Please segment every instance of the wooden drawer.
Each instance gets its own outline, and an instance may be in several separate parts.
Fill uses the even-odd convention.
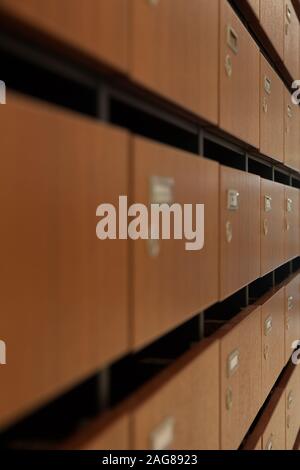
[[[284,155],[284,85],[279,77],[269,64],[262,54],[260,56],[260,139],[260,152],[283,163]]]
[[[294,447],[295,443],[300,427],[300,379],[299,364],[295,369],[287,385],[286,390],[285,396],[286,416],[286,449],[291,451]]]
[[[205,218],[204,249],[196,251],[186,251],[186,239],[176,240],[172,235],[170,240],[160,240],[156,246],[157,252],[153,252],[148,240],[137,240],[133,242],[133,304],[134,308],[133,329],[133,345],[137,348],[173,328],[218,300],[218,207],[219,165],[215,162],[140,138],[135,138],[133,144],[133,200],[148,206],[151,201],[150,187],[158,178],[164,183],[170,181],[172,186],[171,193],[172,202],[183,204],[205,204]],[[171,236],[174,227],[171,223]]]
[[[128,0],[62,0],[25,0],[0,0],[0,10],[7,13],[14,18],[18,18],[27,25],[45,33],[54,39],[66,44],[95,58],[105,62],[123,71],[128,71],[128,55],[127,48],[128,28],[127,19],[129,4]]]
[[[299,255],[300,229],[300,218],[299,189],[285,186],[285,191],[285,255],[285,260],[287,261],[293,259]]]
[[[283,59],[284,55],[284,0],[260,0],[260,21],[263,28],[275,48],[282,59]]]
[[[131,75],[133,79],[141,84],[211,122],[216,124],[218,119],[218,42],[219,2],[208,0],[165,0],[158,2],[134,0],[130,0],[130,10],[132,30],[131,45]]]
[[[263,450],[286,450],[285,443],[285,396],[284,392],[281,398],[278,403],[262,436],[262,446]]]
[[[150,396],[144,398],[132,414],[133,445],[135,449],[163,450],[168,449],[181,450],[196,449],[203,450],[219,448],[219,344],[217,341],[206,347],[175,374],[174,372],[165,383],[154,390],[152,385]]]
[[[258,176],[230,168],[221,166],[220,169],[220,222],[221,226],[220,253],[220,298],[224,299],[260,276],[260,179]]]
[[[285,157],[284,162],[287,166],[292,168],[296,170],[300,170],[299,143],[300,133],[299,129],[300,125],[300,113],[299,106],[294,105],[291,100],[291,96],[288,90],[285,88],[285,106],[284,110],[285,122]]]
[[[259,410],[261,405],[261,378],[262,366],[261,345],[262,341],[261,334],[261,307],[241,315],[235,322],[234,326],[229,329],[220,340],[221,360],[220,366],[221,370],[221,449],[237,449],[240,445],[243,439]]]
[[[278,183],[263,179],[261,179],[261,275],[266,274],[284,263],[285,258],[284,247],[284,241],[285,235],[284,228],[284,218],[285,214],[284,207],[284,186]]]
[[[220,41],[220,120],[219,124],[221,128],[236,137],[252,145],[257,148],[259,147],[259,50],[256,44],[235,13],[226,0],[221,0]]]
[[[294,341],[300,340],[300,274],[291,281],[285,286],[285,362],[289,362],[288,361],[292,354],[294,349],[292,345]]]
[[[285,0],[284,3],[284,62],[291,75],[294,80],[298,79],[299,65],[299,23],[297,15],[295,11],[291,0]]]
[[[284,357],[284,288],[282,288],[277,292],[264,303],[262,305],[262,401],[265,400],[280,374],[285,364]]]
[[[1,108],[0,120],[2,132],[1,187],[0,207],[7,220],[1,232],[2,259],[1,338],[6,341],[10,362],[1,370],[2,378],[0,408],[0,425],[40,404],[51,395],[92,373],[108,362],[126,352],[128,347],[127,276],[128,263],[127,242],[115,240],[99,241],[95,235],[97,206],[104,201],[118,205],[118,194],[126,194],[128,189],[128,137],[125,133],[93,121],[17,95],[9,95],[6,106]]]

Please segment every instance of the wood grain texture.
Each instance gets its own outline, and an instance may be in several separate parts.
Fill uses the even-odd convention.
[[[220,169],[220,297],[222,300],[259,277],[260,272],[260,179],[258,176],[230,168],[221,166]],[[228,209],[228,190],[234,190],[239,193],[238,200],[239,206],[237,210],[232,210]],[[232,228],[232,238],[230,242],[227,238],[227,231],[228,223],[230,223]]]
[[[284,0],[260,0],[260,21],[262,26],[272,43],[274,47],[277,51],[282,60],[284,56]]]
[[[286,450],[293,450],[299,432],[300,426],[300,380],[299,365],[294,368],[294,371],[287,385],[285,392],[285,402],[286,412],[285,416],[286,420]]]
[[[0,425],[41,404],[45,400],[88,376],[113,359],[126,352],[128,345],[127,277],[128,261],[128,242],[119,240],[99,241],[96,236],[96,208],[102,201],[117,204],[119,194],[126,194],[128,183],[128,138],[125,132],[102,125],[93,121],[17,95],[9,94],[7,106],[1,108],[0,118],[2,133],[1,186],[0,207],[6,221],[1,232],[1,287],[1,338],[6,341],[10,359],[6,367],[1,368]]]
[[[261,275],[266,274],[284,263],[285,255],[284,251],[285,225],[284,218],[285,214],[284,205],[284,185],[270,181],[269,180],[261,179]],[[271,210],[266,211],[265,204],[265,197],[271,197]]]
[[[97,434],[91,438],[78,448],[74,449],[75,450],[129,450],[130,442],[129,421],[129,417],[126,415],[124,415],[105,429],[102,433]]]
[[[271,442],[271,450],[286,450],[285,441],[285,394],[283,393],[281,398],[278,403],[272,416],[263,434],[262,439],[262,446],[263,450],[269,450],[268,448]]]
[[[299,32],[299,21],[291,0],[284,0],[284,62],[293,79],[296,80],[298,79],[299,67],[299,43],[300,39]],[[290,19],[288,19],[288,10],[290,13]]]
[[[300,274],[291,281],[286,284],[285,289],[285,362],[287,363],[290,358],[293,351],[292,343],[300,339]]]
[[[218,34],[219,2],[208,0],[164,0],[157,3],[137,0],[130,0],[131,38],[130,42],[131,54],[131,77],[137,82],[211,122],[216,124],[218,119]]]
[[[266,302],[262,306],[262,401],[264,402],[280,374],[284,366],[284,348],[284,288],[282,288],[277,292]],[[270,331],[266,332],[265,327],[266,321],[270,318],[272,326]]]
[[[259,410],[261,406],[261,379],[262,363],[261,346],[262,342],[261,333],[261,309],[260,307],[249,313],[246,317],[241,313],[242,319],[229,331],[225,335],[220,341],[221,371],[221,449],[225,450],[238,448]],[[228,371],[228,362],[231,354],[236,351],[239,355],[239,363],[237,368],[232,375]],[[226,408],[226,395],[229,389],[232,391],[232,409]]]
[[[285,260],[287,261],[297,257],[299,255],[300,237],[300,196],[299,189],[291,187],[286,186],[285,189],[285,242]],[[291,207],[289,212],[288,205],[291,200]]]
[[[199,251],[186,251],[185,246],[186,239],[178,240],[159,240],[160,251],[157,256],[149,256],[148,240],[135,240],[132,245],[133,255],[133,305],[134,309],[133,328],[133,346],[137,348],[173,328],[218,300],[218,193],[219,165],[215,162],[140,138],[133,138],[133,184],[132,193],[133,201],[149,205],[150,199],[150,180],[151,176],[170,177],[174,179],[173,202],[183,204],[205,203],[205,235],[204,248]]]
[[[226,0],[221,0],[220,38],[220,107],[219,124],[221,128],[236,137],[257,148],[259,147],[259,50],[256,44],[235,13]],[[237,39],[237,51],[236,53],[228,46],[228,27],[233,28]],[[232,67],[232,74],[228,75],[225,64],[226,61],[231,61]]]
[[[152,394],[136,408],[132,415],[133,443],[135,449],[147,449],[152,450],[151,443],[151,435],[167,417],[174,418],[174,436],[168,449],[181,450],[185,449],[214,450],[219,449],[219,344],[216,340],[179,373],[175,375],[163,386]]]
[[[77,49],[91,56],[117,68],[124,72],[128,70],[128,12],[129,4],[128,0],[55,0],[0,0],[0,9],[21,20],[29,26],[46,33],[52,37]]]
[[[285,125],[285,136],[284,140],[285,144],[285,150],[284,161],[285,165],[299,171],[300,169],[299,143],[300,141],[300,111],[299,107],[294,105],[291,100],[291,96],[288,90],[285,88],[285,103],[284,107]]]
[[[283,163],[284,155],[284,87],[283,83],[279,77],[269,64],[262,54],[260,56],[260,152]],[[270,84],[270,94],[265,88],[265,81],[268,80]]]

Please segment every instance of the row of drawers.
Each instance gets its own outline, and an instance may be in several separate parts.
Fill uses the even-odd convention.
[[[225,131],[261,150],[265,154],[283,162],[300,171],[300,135],[299,131],[300,115],[298,107],[292,104],[289,94],[281,81],[261,55],[254,41],[226,0],[215,1],[207,0],[167,0],[155,2],[148,0],[89,0],[83,4],[80,0],[51,1],[42,3],[37,0],[0,0],[0,9],[23,19],[31,25],[47,31],[56,37],[100,59],[108,62],[125,72],[136,82],[180,105],[214,124],[218,124]],[[294,40],[295,28],[289,28],[287,37],[292,36],[293,40],[285,40],[285,54],[288,64],[299,58],[294,43],[298,45],[299,39]],[[278,31],[280,27],[269,13],[273,11],[273,4],[284,4],[281,0],[275,2],[261,0],[262,16],[268,12],[269,24]],[[291,8],[290,0],[285,0],[286,9]],[[297,79],[298,72],[293,70]]]
[[[294,79],[298,78],[299,72],[300,45],[299,22],[291,0],[248,0],[248,1],[256,15],[258,17],[263,28],[291,75]]]
[[[2,132],[1,187],[0,208],[6,219],[1,234],[2,245],[1,311],[5,312],[1,322],[1,339],[6,341],[9,354],[9,366],[3,368],[4,385],[1,389],[0,414],[2,422],[93,372],[98,368],[127,352],[129,348],[140,348],[219,300],[223,299],[260,276],[299,254],[299,190],[281,185],[244,172],[220,166],[215,162],[137,137],[131,137],[125,132],[17,95],[9,94],[7,106],[1,108],[0,120]],[[205,203],[205,247],[199,251],[185,251],[185,240],[159,240],[158,255],[153,257],[148,240],[98,240],[95,234],[97,221],[96,209],[101,202],[117,205],[119,196],[130,193],[130,200],[148,205],[151,199],[149,185],[153,176],[173,180],[173,202],[193,204]]]
[[[300,368],[291,366],[273,393],[269,402],[263,412],[254,429],[247,439],[243,447],[246,450],[290,450],[294,448],[296,438],[299,430],[300,424]]]
[[[291,354],[291,340],[300,335],[300,274],[296,276],[276,292],[263,299],[255,306],[248,309],[226,324],[209,341],[205,340],[189,352],[180,360],[137,394],[129,405],[124,406],[125,412],[118,424],[122,429],[111,437],[111,431],[100,432],[93,423],[93,432],[87,437],[86,430],[82,431],[63,446],[69,448],[101,449],[126,447],[131,446],[135,449],[237,449],[240,445],[255,418],[270,392]],[[296,368],[287,390],[287,448],[292,449],[300,426],[300,403],[299,399],[300,379],[300,367]],[[128,423],[126,419],[130,421],[132,434],[130,442],[124,440],[124,430]],[[295,294],[293,308],[289,310],[288,299],[291,291]],[[286,327],[289,316],[293,318],[290,328]],[[285,412],[285,399],[283,399],[283,412]],[[265,434],[270,434],[269,427]],[[285,432],[285,424],[281,431]]]

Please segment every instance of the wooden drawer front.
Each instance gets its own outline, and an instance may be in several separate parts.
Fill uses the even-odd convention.
[[[283,163],[284,155],[284,87],[283,83],[279,77],[269,64],[262,54],[260,56],[260,152]]]
[[[133,79],[148,88],[173,101],[213,123],[217,123],[218,117],[218,42],[219,2],[208,0],[165,0],[157,2],[150,1],[130,0],[130,7],[132,31],[131,50],[131,74]]]
[[[262,446],[263,450],[285,450],[285,395],[284,392],[263,434],[262,439]]]
[[[260,20],[261,24],[267,35],[282,59],[283,59],[284,55],[284,50],[283,52],[284,44],[284,0],[260,0]]]
[[[281,372],[284,366],[284,288],[282,288],[264,304],[262,306],[262,401],[265,400]]]
[[[285,124],[285,158],[284,163],[289,167],[299,171],[300,169],[299,144],[300,129],[300,112],[299,107],[293,104],[291,100],[291,96],[288,90],[285,90],[285,104],[284,108]]]
[[[291,356],[294,350],[293,345],[294,341],[300,340],[300,275],[299,275],[285,286],[285,362],[287,362]]]
[[[0,9],[12,16],[17,18],[28,25],[46,33],[52,37],[97,59],[102,60],[123,71],[128,71],[128,60],[127,43],[128,31],[127,18],[129,5],[128,0],[46,0],[0,0]]]
[[[285,235],[284,228],[284,217],[285,213],[284,208],[284,185],[267,180],[261,179],[261,275],[266,274],[284,263],[284,239]]]
[[[182,450],[194,449],[213,450],[219,448],[219,343],[215,342],[181,371],[147,399],[135,410],[132,417],[133,428],[133,444],[135,449],[163,450],[167,449]]]
[[[295,369],[291,377],[287,386],[285,395],[286,413],[286,449],[291,451],[294,447],[295,443],[300,427],[300,381],[299,364]]]
[[[259,50],[256,44],[235,13],[226,0],[221,0],[220,59],[220,127],[229,133],[242,140],[258,148],[259,146]]]
[[[98,435],[94,435],[93,437],[89,437],[79,448],[73,450],[129,450],[130,443],[129,430],[129,417],[125,415],[109,426]]]
[[[185,240],[173,240],[173,224],[171,224],[171,239],[160,240],[156,246],[158,252],[153,252],[148,240],[137,240],[132,243],[134,261],[133,265],[134,307],[133,340],[134,347],[139,347],[178,325],[218,300],[218,191],[219,167],[217,163],[165,146],[135,137],[133,145],[133,201],[149,206],[151,200],[150,187],[158,177],[164,182],[171,182],[171,198],[173,203],[188,204],[205,203],[205,231],[204,248],[199,251],[186,251]]]
[[[287,261],[297,257],[299,254],[300,232],[300,218],[299,189],[290,187],[285,187],[285,253],[285,260]]]
[[[221,449],[237,449],[240,445],[243,439],[259,410],[261,405],[261,373],[262,369],[261,344],[261,307],[252,312],[223,337],[220,342],[221,352]]]
[[[220,222],[221,226],[220,253],[220,298],[224,299],[250,282],[259,277],[260,271],[260,177],[244,172],[226,167],[220,167]]]
[[[9,354],[9,363],[1,370],[2,378],[0,408],[0,424],[38,404],[62,387],[66,387],[96,370],[101,366],[127,351],[128,344],[127,331],[127,241],[99,241],[96,236],[96,208],[102,202],[118,203],[118,195],[127,193],[128,139],[126,134],[92,121],[16,95],[8,95],[8,105],[1,108],[0,120],[2,132],[1,187],[0,207],[7,220],[1,232],[2,248],[2,259],[1,339],[5,340]]]
[[[295,11],[291,0],[285,0],[284,3],[284,62],[291,75],[294,80],[298,79],[299,67],[299,23],[297,15]]]

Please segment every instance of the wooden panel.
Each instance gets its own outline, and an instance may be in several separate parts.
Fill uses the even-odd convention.
[[[285,0],[284,3],[284,62],[291,75],[294,80],[298,79],[299,65],[299,23],[297,15],[295,11],[291,0]]]
[[[254,449],[252,450],[262,450],[262,439],[259,439],[259,440],[256,445]]]
[[[287,261],[296,257],[299,255],[300,228],[300,214],[299,193],[299,189],[285,186],[285,191],[285,254],[285,260]]]
[[[217,123],[218,115],[218,34],[219,2],[208,0],[166,0],[158,2],[131,0],[130,5],[132,31],[131,44],[131,74],[133,79],[148,88],[173,101],[213,123]]]
[[[260,276],[260,177],[241,171],[222,166],[220,169],[220,220],[221,228],[220,251],[220,297],[222,300]],[[238,193],[236,199],[237,207],[230,208],[229,199],[233,191],[233,196]]]
[[[299,107],[293,104],[291,100],[291,96],[288,90],[285,90],[285,107],[284,111],[285,121],[285,158],[284,163],[288,166],[296,170],[300,170],[299,144],[300,140],[299,123],[300,125],[300,112]]]
[[[168,240],[160,240],[158,247],[159,251],[156,256],[151,255],[148,240],[136,240],[133,245],[134,262],[133,266],[134,306],[133,343],[135,347],[139,347],[186,320],[195,314],[218,300],[218,190],[219,168],[218,163],[140,138],[135,138],[133,146],[134,150],[133,177],[133,201],[149,205],[150,199],[150,183],[153,176],[173,179],[172,198],[173,202],[183,204],[205,204],[205,231],[204,248],[199,251],[187,251],[185,246],[186,240],[175,240],[173,236]],[[171,236],[174,230],[172,225]]]
[[[256,44],[226,0],[221,0],[220,61],[220,127],[229,133],[242,140],[258,148],[259,146],[259,50]]]
[[[214,342],[160,388],[155,391],[137,407],[132,416],[133,430],[133,444],[135,449],[147,449],[151,450],[162,449],[186,450],[190,449],[209,450],[219,449],[219,342]]]
[[[260,12],[260,0],[248,0],[248,2],[255,14],[256,14],[257,18],[259,18]],[[261,0],[263,1],[265,0]]]
[[[280,374],[284,366],[284,288],[282,288],[262,305],[262,389],[262,401],[265,400]]]
[[[127,72],[128,64],[127,41],[128,33],[127,28],[128,0],[84,0],[63,0],[42,0],[0,0],[0,9],[19,19],[40,31],[45,32],[55,38],[75,48],[122,70]]]
[[[6,221],[1,231],[1,283],[3,291],[1,297],[1,338],[6,341],[9,355],[9,362],[1,371],[0,420],[1,424],[39,404],[47,397],[92,373],[109,361],[126,352],[128,344],[127,331],[127,242],[115,240],[99,241],[95,235],[97,206],[102,202],[118,203],[118,196],[127,192],[127,160],[128,138],[124,132],[107,127],[88,119],[15,95],[9,95],[6,106],[1,108],[0,120],[2,132],[1,187],[0,207]]]
[[[262,0],[260,3],[260,21],[263,28],[277,51],[282,59],[283,59],[284,54],[283,50],[284,46],[284,0]]]
[[[221,357],[221,449],[237,449],[240,445],[243,439],[259,410],[261,405],[261,368],[262,364],[261,349],[261,307],[248,313],[246,317],[242,314],[242,319],[229,331],[225,335],[220,341]]]
[[[261,53],[260,58],[260,141],[260,152],[283,163],[284,155],[284,117],[283,113],[284,109],[284,86],[281,80],[266,60]]]
[[[285,286],[285,362],[289,362],[288,361],[292,354],[294,349],[292,346],[293,342],[294,342],[300,339],[300,274],[291,281]]]
[[[277,405],[275,410],[263,434],[262,438],[262,442],[263,450],[285,450],[285,395],[284,392]]]
[[[300,425],[300,395],[299,393],[300,389],[299,364],[295,369],[287,385],[285,394],[286,414],[286,450],[293,450],[299,431]]]
[[[285,213],[284,208],[284,186],[278,183],[263,179],[261,179],[261,275],[266,274],[274,269],[284,263],[284,239],[285,235],[284,230],[284,217]]]
[[[95,436],[91,437],[82,445],[78,448],[73,449],[76,450],[129,450],[129,417],[125,415],[109,426],[102,432]]]

